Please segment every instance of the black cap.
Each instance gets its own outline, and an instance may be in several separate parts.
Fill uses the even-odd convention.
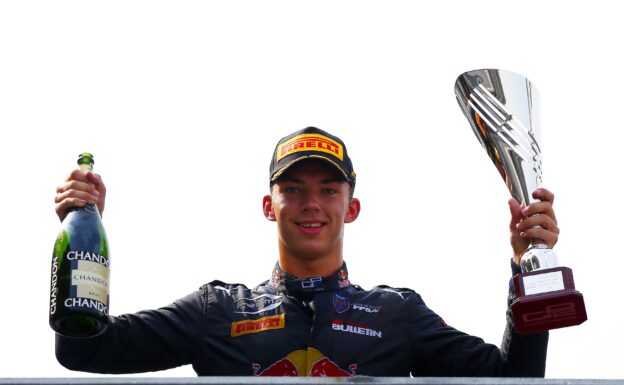
[[[296,163],[305,159],[321,159],[330,163],[342,174],[347,182],[353,187],[355,187],[356,177],[351,160],[348,156],[346,147],[344,143],[341,139],[315,127],[307,127],[307,128],[297,131],[281,139],[276,146],[273,155],[270,166],[270,183],[274,182],[291,166]]]

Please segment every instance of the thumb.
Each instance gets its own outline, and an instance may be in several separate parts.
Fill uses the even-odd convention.
[[[515,229],[515,224],[519,222],[523,217],[522,210],[523,208],[521,204],[514,199],[512,198],[513,199],[509,199],[508,203],[510,211],[511,217],[510,227],[514,226]]]

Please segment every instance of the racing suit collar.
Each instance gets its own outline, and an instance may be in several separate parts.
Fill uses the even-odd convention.
[[[316,292],[338,290],[350,286],[350,282],[348,278],[348,272],[346,264],[344,261],[341,268],[331,275],[324,277],[300,278],[289,274],[282,269],[277,261],[273,270],[272,276],[269,283],[276,291],[283,292],[296,296],[299,294],[311,293]]]

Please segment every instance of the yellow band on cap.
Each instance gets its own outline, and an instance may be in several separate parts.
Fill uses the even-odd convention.
[[[302,134],[292,138],[278,146],[276,153],[277,161],[291,154],[302,151],[313,151],[327,153],[332,155],[342,161],[343,159],[343,146],[335,141],[325,136],[318,134]]]

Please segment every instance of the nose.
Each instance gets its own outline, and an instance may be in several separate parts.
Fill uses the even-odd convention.
[[[303,198],[302,211],[306,212],[307,211],[319,211],[320,209],[320,202],[319,197],[317,193],[312,191],[308,191],[304,194]]]

